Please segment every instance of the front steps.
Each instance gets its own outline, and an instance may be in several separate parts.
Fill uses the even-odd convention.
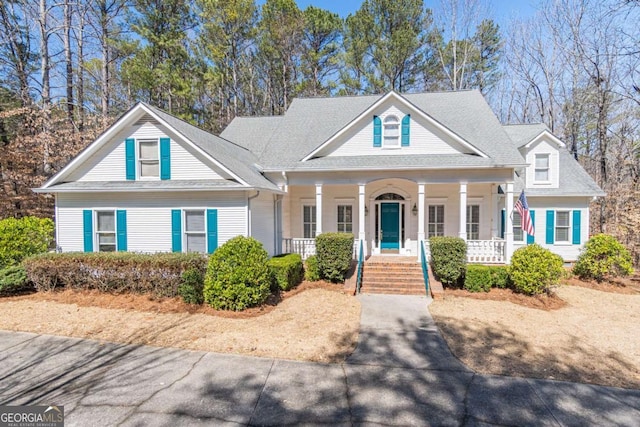
[[[416,295],[426,295],[421,263],[417,262],[416,257],[400,257],[372,256],[363,263],[361,292],[373,294],[393,294]]]

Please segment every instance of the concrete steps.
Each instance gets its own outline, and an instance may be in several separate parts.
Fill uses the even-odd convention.
[[[408,259],[404,257],[396,259],[389,257],[383,257],[375,259],[369,259],[363,264],[361,293],[382,294],[426,295],[421,264],[416,262],[415,258]]]

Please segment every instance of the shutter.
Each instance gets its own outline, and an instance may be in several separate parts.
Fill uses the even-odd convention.
[[[500,236],[503,240],[505,236],[506,217],[506,213],[505,209],[502,209],[501,212],[500,234]]]
[[[380,118],[381,117],[375,116],[373,118],[373,146],[376,147],[381,147],[382,145],[382,122]]]
[[[410,146],[410,115],[408,114],[403,117],[402,123],[401,146],[406,147]]]
[[[117,242],[117,251],[127,251],[127,221],[126,210],[116,210],[116,220]]]
[[[83,220],[84,242],[84,252],[93,252],[93,225],[92,227],[93,219],[93,214],[92,210],[83,210]]]
[[[555,227],[554,222],[555,212],[552,210],[548,210],[546,213],[546,244],[554,244],[554,239]]]
[[[125,139],[125,145],[126,167],[126,180],[135,180],[136,176],[135,167],[135,139]]]
[[[218,246],[218,232],[217,213],[217,209],[207,209],[206,213],[207,215],[207,252],[210,254],[216,250]]]
[[[572,227],[573,231],[572,236],[572,243],[578,245],[581,243],[581,211],[579,210],[574,210],[573,213],[573,222]]]
[[[533,235],[527,235],[527,244],[531,244],[535,243],[535,236]],[[532,223],[534,226],[535,229],[535,211],[533,210],[529,210],[529,212],[531,219]]]
[[[167,180],[171,179],[170,154],[170,138],[160,138],[160,176],[161,180]]]
[[[182,252],[182,226],[181,228],[182,211],[178,209],[171,211],[172,225],[172,252]]]

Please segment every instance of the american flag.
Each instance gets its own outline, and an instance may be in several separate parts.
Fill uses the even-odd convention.
[[[520,195],[514,206],[515,210],[520,214],[521,218],[521,228],[528,234],[532,236],[534,235],[534,225],[531,218],[528,205],[525,194],[523,189]]]

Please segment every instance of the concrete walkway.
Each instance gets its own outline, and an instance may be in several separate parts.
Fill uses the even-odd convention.
[[[362,327],[358,348],[344,364],[317,364],[141,346],[116,345],[87,340],[0,331],[0,405],[32,404],[65,405],[66,426],[116,425],[139,426],[226,425],[320,425],[423,425],[480,426],[501,425],[640,426],[640,391],[561,382],[474,374],[452,356],[427,311],[428,300],[422,297],[362,295]]]

